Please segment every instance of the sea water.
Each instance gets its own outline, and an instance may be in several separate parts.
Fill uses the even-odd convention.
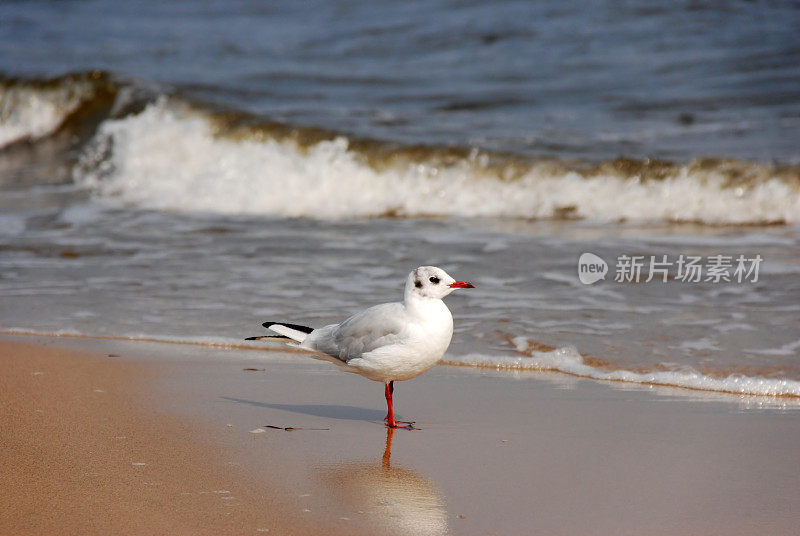
[[[103,2],[4,3],[0,9],[0,330],[138,338],[232,345],[262,332],[261,321],[281,320],[321,327],[373,304],[401,299],[406,273],[420,264],[434,264],[477,287],[448,297],[457,328],[444,364],[521,371],[551,370],[600,379],[795,399],[800,396],[800,127],[800,49],[792,23],[800,15],[793,3],[615,4],[555,3],[317,3],[305,5],[204,1],[145,6]],[[589,252],[607,266],[602,279],[582,283],[578,258]],[[699,278],[687,277],[683,266],[692,257],[702,269]],[[640,271],[625,270],[630,258],[640,263]]]

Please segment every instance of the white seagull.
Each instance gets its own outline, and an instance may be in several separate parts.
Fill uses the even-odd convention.
[[[344,371],[359,374],[371,380],[384,383],[387,408],[386,425],[391,428],[413,428],[412,422],[395,421],[392,404],[393,382],[414,378],[430,369],[440,360],[450,343],[453,331],[452,315],[442,299],[457,288],[475,288],[471,283],[455,280],[439,267],[421,266],[412,271],[407,278],[403,302],[376,305],[352,316],[340,324],[333,324],[317,329],[299,325],[280,322],[266,322],[261,324],[278,335],[250,337],[245,340],[290,340],[301,348],[314,353],[313,357],[335,363]]]

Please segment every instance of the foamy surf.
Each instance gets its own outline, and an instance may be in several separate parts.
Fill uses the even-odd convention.
[[[98,91],[107,80],[102,73],[86,73],[49,81],[29,81],[13,79],[0,80],[0,148],[11,143],[26,139],[35,140],[52,134],[83,104],[96,98]]]
[[[699,159],[681,163],[620,158],[597,163],[575,162],[485,151],[477,148],[411,146],[375,140],[354,139],[342,133],[285,125],[242,112],[223,111],[188,101],[164,90],[123,81],[103,72],[88,72],[45,81],[0,80],[0,148],[22,141],[37,144],[60,135],[74,183],[90,189],[98,203],[170,211],[314,218],[335,220],[377,217],[487,217],[541,219],[586,219],[596,221],[687,221],[714,224],[772,224],[800,222],[800,167],[778,167],[733,159]],[[77,152],[82,156],[74,167],[71,155]]]
[[[573,347],[563,347],[548,351],[533,350],[533,345],[523,337],[517,337],[513,341],[520,356],[500,356],[473,354],[457,357],[448,357],[443,364],[513,371],[543,371],[558,372],[598,380],[675,387],[697,390],[744,395],[800,398],[800,382],[783,378],[770,378],[737,374],[731,374],[724,377],[716,377],[696,371],[687,366],[676,370],[656,370],[644,372],[593,366]]]
[[[425,216],[586,219],[600,221],[690,221],[716,224],[783,223],[800,221],[800,183],[796,169],[776,171],[754,164],[728,162],[654,166],[641,163],[613,162],[581,170],[559,162],[510,160],[478,151],[442,158],[441,152],[397,150],[394,154],[357,144],[340,134],[307,143],[298,142],[297,137],[275,135],[268,129],[226,128],[223,119],[175,99],[162,98],[137,114],[104,122],[73,173],[76,182],[93,190],[95,199],[107,204],[160,210],[331,219]]]

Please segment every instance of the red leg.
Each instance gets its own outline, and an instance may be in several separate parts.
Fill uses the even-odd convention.
[[[384,420],[390,422],[394,420],[393,416],[392,399],[393,388],[389,386],[393,383],[389,382],[385,384],[385,397],[387,405],[387,414]]]
[[[385,396],[387,404],[387,415],[384,420],[387,421],[387,426],[390,428],[402,428],[413,429],[413,422],[405,421],[399,421],[395,420],[393,412],[392,396],[393,394],[393,381],[389,381],[385,387]],[[399,426],[400,424],[404,426]]]

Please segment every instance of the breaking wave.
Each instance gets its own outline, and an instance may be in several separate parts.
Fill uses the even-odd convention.
[[[226,111],[188,101],[174,93],[157,92],[144,100],[132,85],[95,73],[36,83],[6,80],[1,87],[0,145],[24,139],[35,141],[59,130],[79,129],[90,117],[96,124],[78,150],[79,158],[72,165],[71,180],[91,190],[97,202],[147,209],[330,219],[435,216],[552,219],[586,219],[598,221],[686,221],[716,224],[776,224],[800,222],[800,166],[779,167],[730,159],[700,159],[685,163],[618,159],[597,164],[487,152],[476,148],[409,147],[387,142],[354,139],[340,133],[284,125],[243,113]],[[103,107],[104,118],[77,111],[101,98],[112,103]]]
[[[69,75],[53,80],[0,79],[0,149],[10,144],[25,141],[31,142],[52,135],[71,121],[85,123],[88,119],[82,111],[109,103],[115,99],[119,86],[115,85],[104,72],[91,72]]]

